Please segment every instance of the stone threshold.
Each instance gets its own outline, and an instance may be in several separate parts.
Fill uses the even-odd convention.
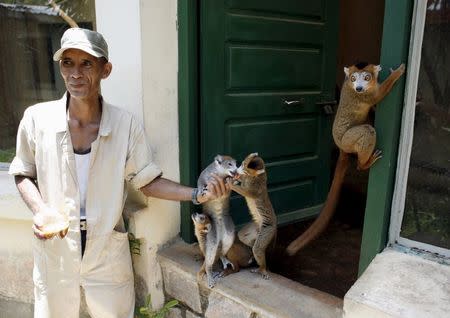
[[[421,255],[412,254],[408,249],[400,249],[388,247],[381,253],[377,255],[363,274],[345,295],[344,302],[345,318],[373,317],[378,318],[398,318],[403,317],[426,318],[445,318],[450,317],[450,266],[426,259]]]
[[[271,272],[271,280],[263,280],[259,274],[251,273],[249,269],[244,269],[237,273],[219,279],[213,289],[208,288],[205,278],[199,283],[196,278],[196,274],[202,263],[195,260],[199,252],[197,244],[190,245],[181,241],[179,241],[157,253],[162,272],[164,281],[164,289],[169,299],[178,299],[187,309],[185,314],[179,317],[238,318],[260,318],[265,317],[288,318],[319,318],[342,317],[343,311],[343,301],[336,297],[303,285]]]

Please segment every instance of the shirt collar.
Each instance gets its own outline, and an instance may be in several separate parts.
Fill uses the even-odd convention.
[[[64,132],[68,131],[67,112],[68,98],[70,98],[70,93],[66,92],[61,99],[57,101],[58,106],[56,112],[57,110],[57,115],[56,132]],[[102,96],[100,96],[101,101],[102,105],[102,115],[100,123],[99,132],[99,136],[108,136],[111,131],[111,114],[110,105],[104,101]]]
[[[102,104],[102,115],[100,123],[99,131],[99,135],[102,136],[107,136],[110,134],[111,130],[111,112],[110,105],[106,102],[104,100],[102,96],[100,96],[100,101]]]
[[[58,132],[63,132],[67,131],[67,116],[66,112],[67,96],[67,91],[62,97],[60,100],[56,101],[57,105],[55,112],[56,112],[56,121],[55,126],[56,124],[55,130],[58,134]]]

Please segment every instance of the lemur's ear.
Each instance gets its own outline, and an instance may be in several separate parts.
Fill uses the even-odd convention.
[[[257,170],[256,174],[259,175],[265,172],[265,169],[259,169],[261,170]]]
[[[346,76],[347,79],[349,76],[349,68],[348,67],[344,67],[344,72]]]
[[[379,73],[382,69],[381,65],[376,65],[374,68],[374,75],[377,77]]]
[[[223,161],[223,157],[221,155],[217,155],[214,159],[216,162],[216,163],[220,165]]]

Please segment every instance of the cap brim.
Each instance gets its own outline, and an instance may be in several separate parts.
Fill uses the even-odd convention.
[[[69,49],[78,49],[83,51],[95,57],[99,58],[105,56],[101,54],[100,54],[92,49],[88,47],[79,45],[78,46],[74,45],[70,46],[61,48],[54,53],[53,58],[54,61],[60,61],[64,52],[65,51]]]

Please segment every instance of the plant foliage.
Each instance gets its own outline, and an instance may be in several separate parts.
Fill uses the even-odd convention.
[[[153,310],[151,302],[151,296],[150,293],[147,297],[145,306],[139,307],[136,311],[135,316],[136,314],[136,318],[164,318],[169,313],[170,309],[178,305],[179,304],[178,300],[172,300],[167,302],[161,309],[157,310]]]

